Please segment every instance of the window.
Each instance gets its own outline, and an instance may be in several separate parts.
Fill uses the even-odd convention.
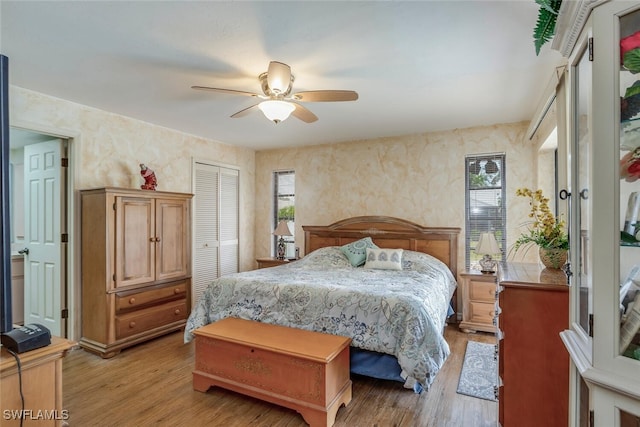
[[[295,244],[295,171],[290,170],[286,171],[278,171],[274,172],[274,200],[273,229],[275,230],[280,221],[285,221],[292,236],[284,236],[286,250],[285,257],[290,259],[296,257]],[[273,255],[277,254],[277,244],[280,236],[273,236]]]
[[[494,260],[506,260],[505,250],[506,246],[506,208],[504,204],[506,192],[505,173],[505,154],[483,154],[483,155],[466,156],[465,163],[466,211],[465,220],[466,229],[465,244],[465,256],[466,268],[476,265],[482,256],[475,253],[475,248],[478,242],[480,234],[484,232],[489,232],[494,234],[501,250],[500,254],[493,255]]]

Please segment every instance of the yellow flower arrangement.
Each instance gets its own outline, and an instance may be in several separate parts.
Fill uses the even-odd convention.
[[[548,249],[560,249],[569,250],[569,244],[568,236],[565,230],[565,221],[561,219],[556,218],[549,208],[549,199],[543,196],[542,190],[533,191],[527,188],[521,188],[516,191],[516,196],[528,197],[531,208],[529,216],[532,219],[530,223],[529,232],[520,236],[516,241],[513,249],[517,251],[521,246],[529,244],[535,244],[541,248]]]

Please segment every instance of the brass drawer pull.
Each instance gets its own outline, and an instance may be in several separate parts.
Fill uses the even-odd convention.
[[[129,300],[130,305],[131,304],[135,304],[136,300],[135,297],[131,297]]]
[[[180,309],[176,309],[174,312],[175,315],[179,315],[181,312],[181,310]]]
[[[132,321],[129,323],[129,327],[133,329],[134,327],[135,329],[136,323],[135,321]]]

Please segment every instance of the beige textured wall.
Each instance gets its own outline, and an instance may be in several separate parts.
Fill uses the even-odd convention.
[[[537,166],[537,184],[536,188],[542,189],[545,196],[550,199],[550,208],[555,211],[556,199],[556,175],[555,152],[557,145],[545,145],[548,139],[557,126],[557,118],[556,103],[553,102],[531,139],[531,143],[537,147],[538,155],[536,160]],[[562,209],[562,205],[557,208]]]
[[[254,190],[255,151],[235,147],[82,105],[21,88],[10,86],[10,119],[12,125],[47,133],[51,132],[73,137],[71,160],[74,166],[73,186],[75,190],[108,186],[135,188],[140,185],[139,163],[144,163],[154,170],[158,179],[158,191],[192,192],[192,159],[205,160],[221,164],[236,166],[240,171],[240,245],[243,249],[240,254],[240,265],[242,270],[253,268],[254,236]]]
[[[158,190],[180,192],[192,192],[192,159],[209,161],[220,164],[236,166],[240,172],[240,269],[245,270],[254,268],[254,234],[255,152],[180,132],[17,87],[10,86],[10,124],[14,126],[59,136],[70,137],[71,181],[74,193],[69,219],[72,225],[70,247],[72,262],[72,271],[68,272],[70,291],[68,298],[71,315],[68,337],[75,340],[80,339],[80,290],[79,213],[78,190],[106,186],[140,188],[139,163],[144,163],[154,170],[158,179]]]
[[[552,211],[555,212],[556,200],[555,193],[556,195],[555,170],[555,150],[551,149],[547,150],[539,150],[538,155],[537,182],[537,188],[543,190],[543,194],[549,199],[549,206]]]
[[[256,217],[255,238],[256,256],[270,255],[272,203],[272,174],[274,170],[294,169],[296,173],[296,247],[304,248],[302,225],[325,225],[349,217],[361,215],[388,215],[402,218],[427,226],[454,226],[462,229],[459,245],[459,272],[464,267],[464,210],[465,204],[464,155],[501,152],[506,153],[506,161],[508,245],[512,244],[521,231],[517,226],[526,220],[529,208],[526,199],[514,196],[517,187],[536,185],[535,157],[537,148],[524,138],[528,123],[516,123],[414,135],[299,148],[262,151],[256,153]],[[516,260],[537,261],[537,255],[530,253],[525,258],[519,253]]]

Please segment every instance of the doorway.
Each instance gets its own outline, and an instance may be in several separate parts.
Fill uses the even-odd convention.
[[[68,279],[70,270],[68,246],[70,227],[67,212],[71,181],[67,178],[71,140],[67,138],[35,131],[10,127],[11,216],[12,296],[14,324],[39,323],[50,329],[54,336],[69,337],[69,308],[70,284]]]

